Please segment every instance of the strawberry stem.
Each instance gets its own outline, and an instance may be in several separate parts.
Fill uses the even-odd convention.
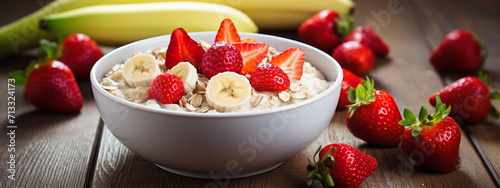
[[[353,17],[349,16],[345,17],[341,15],[340,14],[336,22],[337,29],[336,27],[337,32],[340,36],[344,37],[347,35],[354,29],[355,25],[355,21]]]
[[[320,146],[316,151],[313,157],[313,161],[312,161],[308,158],[309,163],[307,167],[307,171],[309,172],[307,184],[310,185],[316,180],[320,181],[325,187],[331,187],[335,185],[333,179],[330,174],[330,172],[333,166],[334,162],[334,158],[332,155],[335,149],[333,149],[328,152],[322,157],[321,158],[318,156],[320,149],[321,151],[322,146]],[[315,159],[319,157],[319,161]]]

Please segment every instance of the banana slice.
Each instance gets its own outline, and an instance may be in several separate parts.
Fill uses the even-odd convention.
[[[198,80],[198,77],[197,70],[191,63],[187,62],[179,62],[179,63],[166,72],[171,73],[179,77],[182,81],[184,85],[185,91],[185,93],[193,92],[196,87],[196,84]]]
[[[251,86],[247,78],[243,76],[233,72],[225,72],[217,74],[210,79],[206,88],[206,97],[207,103],[219,112],[231,112],[238,111],[244,108],[250,104],[251,94]]]
[[[149,87],[154,78],[160,74],[162,74],[158,64],[156,62],[154,56],[147,54],[138,54],[130,58],[124,63],[123,72],[123,76],[126,82],[129,86],[136,87]]]

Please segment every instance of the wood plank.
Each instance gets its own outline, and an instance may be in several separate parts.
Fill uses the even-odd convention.
[[[419,106],[423,104],[430,107],[427,101],[429,96],[443,86],[439,81],[440,75],[434,71],[428,62],[428,58],[431,51],[431,45],[426,41],[425,28],[419,23],[423,22],[419,16],[420,12],[414,8],[412,4],[402,0],[400,7],[396,6],[399,1],[385,1],[386,3],[379,2],[377,3],[364,1],[363,5],[366,5],[366,10],[357,12],[369,13],[369,17],[365,17],[359,20],[367,25],[371,23],[380,23],[380,34],[387,41],[394,51],[391,54],[390,66],[395,68],[375,69],[371,75],[377,80],[398,80],[400,84],[386,84],[382,87],[390,92],[398,102],[401,111],[403,106],[414,110],[418,110]],[[455,187],[493,187],[494,185],[489,177],[485,168],[476,168],[482,165],[479,157],[474,152],[474,148],[469,141],[464,133],[462,136],[462,141],[460,147],[460,168],[449,173],[437,174],[417,167],[411,176],[401,179],[403,174],[399,171],[399,176],[386,176],[387,179],[391,179],[400,180],[404,187],[408,186],[413,187],[424,185],[441,185]],[[440,22],[441,25],[446,25],[448,22]],[[400,154],[398,154],[398,159],[400,159]],[[402,161],[398,161],[400,166]],[[383,15],[387,15],[386,19]],[[379,79],[376,78],[380,75]]]
[[[452,30],[457,29],[465,29],[471,32],[486,46],[487,56],[483,65],[482,70],[488,75],[492,91],[500,91],[500,37],[498,36],[500,15],[498,9],[500,6],[500,2],[496,1],[451,1],[415,1],[415,8],[421,12],[422,20],[425,20],[424,25],[426,28],[428,39],[432,49],[435,49],[446,34]],[[465,130],[469,133],[471,141],[473,142],[482,156],[498,186],[500,186],[500,141],[498,138],[500,135],[500,121],[489,116],[485,121],[474,125],[463,125]],[[476,73],[454,75],[452,74],[444,74],[444,80],[446,85],[464,76],[475,76]],[[494,101],[493,105],[500,110],[500,101]],[[444,22],[448,24],[438,24]]]
[[[15,124],[18,128],[8,128],[7,115],[7,86],[8,72],[15,70],[23,70],[31,60],[35,59],[36,50],[24,51],[22,55],[18,55],[6,58],[0,70],[0,79],[4,83],[0,84],[1,111],[3,115],[0,119],[1,125],[0,129],[5,136],[0,139],[0,158],[3,168],[0,172],[0,187],[83,187],[87,180],[87,176],[92,157],[99,118],[99,114],[92,95],[89,81],[80,82],[79,86],[84,99],[83,109],[78,113],[67,114],[43,112],[37,110],[27,100],[24,96],[24,87],[15,87]],[[15,154],[15,180],[8,179],[10,173],[7,169],[10,161],[10,154]],[[11,143],[10,135],[5,134],[15,130],[14,147],[7,146]],[[9,152],[9,148],[15,148],[14,152]]]
[[[301,153],[288,160],[281,166],[267,173],[251,177],[224,181],[206,180],[184,177],[163,171],[150,163],[130,152],[113,137],[105,127],[92,185],[94,187],[108,186],[115,187],[133,187],[147,184],[152,187],[204,187],[211,183],[233,187],[305,187],[307,158],[311,157],[317,146],[340,142],[351,145],[376,158],[379,163],[379,168],[361,184],[361,187],[417,187],[424,186],[459,187],[493,187],[494,185],[475,150],[464,133],[460,147],[461,162],[459,168],[449,173],[434,173],[419,167],[414,168],[406,166],[408,159],[399,147],[391,148],[380,148],[367,145],[363,141],[352,136],[345,126],[346,111],[336,113],[331,123],[315,142]],[[391,55],[386,59],[378,59],[376,66],[369,76],[375,79],[377,88],[386,90],[392,94],[397,101],[401,111],[406,107],[416,111],[422,104],[427,104],[427,98],[435,91],[443,86],[440,77],[427,62],[427,58],[431,51],[431,46],[426,39],[427,35],[421,31],[426,28],[417,23],[420,19],[419,14],[410,3],[404,2],[394,10],[390,1],[379,2],[367,1],[356,1],[358,6],[355,15],[359,25],[380,26],[377,30],[391,47]],[[294,31],[275,33],[276,35],[295,38]],[[389,12],[390,20],[379,17],[385,12]],[[263,31],[272,35],[272,31]],[[321,187],[317,183],[313,187]]]
[[[84,106],[80,113],[64,114],[51,113],[38,111],[29,105],[25,107],[32,109],[24,114],[16,113],[16,122],[17,128],[13,129],[7,129],[7,122],[2,122],[1,132],[6,133],[11,131],[15,131],[15,152],[8,152],[7,146],[11,140],[8,139],[0,139],[0,159],[3,163],[9,161],[10,154],[15,154],[15,180],[8,180],[8,171],[4,168],[0,173],[2,185],[0,187],[82,187],[86,182],[88,170],[92,159],[91,153],[94,148],[94,140],[96,136],[97,125],[99,117],[90,89],[90,81],[79,83],[84,99]],[[16,103],[21,104],[25,102],[21,94],[16,97]],[[19,111],[23,111],[23,106],[15,106]],[[2,109],[7,107],[2,103]],[[17,93],[21,93],[20,88]]]

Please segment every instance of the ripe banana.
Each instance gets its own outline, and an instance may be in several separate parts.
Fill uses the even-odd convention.
[[[341,15],[346,16],[352,13],[355,5],[352,0],[310,0],[306,1],[302,0],[250,0],[244,1],[240,0],[236,1],[208,0],[82,0],[55,0],[37,11],[12,23],[0,28],[0,58],[13,53],[17,53],[21,50],[38,45],[40,39],[56,40],[58,36],[38,28],[38,22],[45,17],[52,14],[90,6],[103,5],[143,3],[160,2],[189,1],[222,4],[238,9],[250,17],[256,23],[259,28],[264,30],[277,29],[295,29],[308,18],[312,16],[316,13],[324,9],[332,9],[337,11]]]
[[[187,62],[179,62],[179,63],[166,72],[171,73],[179,77],[182,81],[184,85],[185,91],[185,93],[193,92],[196,87],[196,84],[198,80],[198,77],[197,70],[191,63]]]
[[[225,72],[217,74],[210,79],[206,88],[206,97],[207,103],[219,112],[233,112],[238,111],[244,108],[250,104],[251,96],[251,86],[247,78],[243,76],[233,72]]]
[[[116,5],[106,5],[86,7],[48,16],[48,17],[40,22],[42,28],[58,36],[65,36],[77,32],[85,33],[92,38],[99,44],[116,45],[120,45],[142,39],[160,35],[169,34],[175,29],[179,27],[184,28],[187,32],[208,31],[217,31],[223,18],[230,18],[238,30],[242,32],[257,32],[257,27],[253,21],[242,12],[230,7],[217,4],[194,2],[165,2],[163,3],[148,3]]]
[[[136,87],[149,87],[152,82],[161,72],[159,67],[154,56],[147,54],[138,54],[130,58],[124,63],[123,72],[123,76],[126,82],[129,86]]]

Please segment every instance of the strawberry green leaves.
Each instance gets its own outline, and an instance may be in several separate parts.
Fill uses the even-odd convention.
[[[59,54],[57,54],[57,50],[58,46],[57,43],[49,41],[45,39],[41,39],[43,40],[40,40],[40,51],[46,55],[41,57],[36,61],[33,60],[29,65],[28,65],[24,71],[22,70],[16,70],[9,73],[9,77],[15,79],[16,81],[13,85],[20,86],[25,86],[29,75],[36,68],[48,63],[51,60]]]
[[[406,108],[404,109],[403,114],[404,119],[398,122],[400,125],[413,128],[412,132],[412,136],[417,140],[423,128],[427,126],[432,126],[440,122],[449,115],[451,110],[451,106],[446,107],[446,104],[442,103],[440,97],[436,94],[436,109],[434,114],[429,114],[427,108],[424,106],[422,106],[419,112],[418,119],[416,117],[414,113],[410,110]]]
[[[478,76],[479,79],[481,79],[487,87],[491,87],[490,86],[487,76],[481,71],[479,71]],[[498,118],[500,117],[500,113],[491,103],[490,114],[496,118]],[[490,99],[493,100],[500,100],[500,93],[497,91],[495,91],[490,93]]]
[[[368,75],[365,80],[362,81],[363,84],[358,84],[358,85],[355,90],[352,86],[349,90],[348,97],[349,101],[353,103],[353,104],[346,106],[349,108],[350,116],[351,117],[359,106],[364,105],[370,104],[371,102],[375,101],[376,97],[372,94],[377,90],[374,87],[374,80],[369,78]]]

